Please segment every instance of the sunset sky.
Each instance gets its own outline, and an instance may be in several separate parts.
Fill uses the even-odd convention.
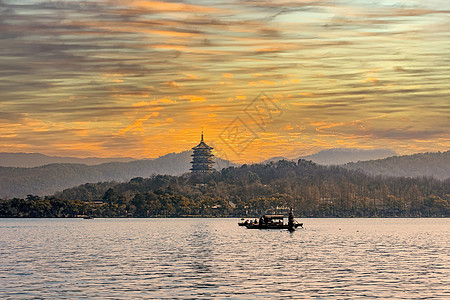
[[[152,158],[189,149],[198,144],[203,126],[206,142],[215,148],[215,155],[237,162],[255,162],[275,156],[296,157],[329,148],[389,148],[401,154],[450,150],[450,0],[411,0],[389,1],[378,0],[216,1],[170,1],[96,0],[74,1],[0,0],[0,152],[37,152],[49,155]]]

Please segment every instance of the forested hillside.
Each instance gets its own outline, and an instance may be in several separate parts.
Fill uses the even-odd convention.
[[[133,216],[137,217],[158,216],[190,216],[194,215],[227,216],[246,216],[255,217],[265,213],[282,211],[291,206],[295,208],[296,215],[307,216],[449,216],[450,180],[441,181],[433,178],[402,178],[374,176],[336,166],[329,167],[317,165],[309,161],[299,160],[298,163],[285,161],[265,165],[259,164],[225,168],[212,174],[202,175],[186,174],[182,176],[155,175],[149,178],[137,177],[126,183],[107,182],[95,184],[87,184],[66,190],[53,196],[42,199],[32,196],[25,200],[16,199],[2,202],[0,209],[1,216],[48,216],[58,212],[56,216],[69,216],[88,211],[98,216]]]
[[[12,198],[17,197],[22,198],[29,194],[38,195],[42,196],[52,194],[67,188],[90,182],[115,181],[127,181],[134,177],[148,177],[154,174],[160,174],[179,175],[189,171],[192,151],[185,151],[180,153],[172,153],[153,160],[140,160],[128,162],[114,162],[90,166],[82,164],[51,164],[39,167],[27,168],[0,167],[0,198]],[[215,158],[215,168],[220,169],[234,164],[219,158]]]
[[[416,177],[427,176],[431,176],[440,179],[450,178],[450,151],[445,152],[429,153],[421,153],[412,155],[396,156],[383,159],[346,164],[344,167],[351,170],[361,170],[367,173],[394,176]]]
[[[127,181],[135,177],[149,177],[155,174],[180,175],[190,170],[191,151],[183,151],[185,152],[168,154],[153,160],[141,160],[129,162],[116,162],[90,166],[82,164],[53,164],[32,168],[22,168],[0,167],[0,198],[12,198],[16,197],[23,198],[29,194],[42,196],[52,194],[61,190],[82,184],[109,181]],[[440,179],[450,178],[450,151],[440,153],[424,153],[405,156],[398,156],[377,160],[345,164],[344,168],[352,170],[360,170],[366,173],[394,176],[415,177],[430,176]],[[225,167],[236,165],[216,157],[215,169],[220,170]]]

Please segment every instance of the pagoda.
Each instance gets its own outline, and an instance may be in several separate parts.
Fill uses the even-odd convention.
[[[214,161],[213,160],[214,156],[211,152],[213,148],[209,146],[204,142],[203,137],[203,130],[202,132],[201,139],[200,143],[196,146],[192,148],[194,150],[192,156],[193,156],[191,172],[194,173],[211,173],[213,170],[213,165]]]

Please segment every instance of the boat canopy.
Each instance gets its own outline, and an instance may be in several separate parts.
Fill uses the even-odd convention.
[[[283,219],[284,217],[284,215],[266,215],[262,216],[265,217],[267,219]]]

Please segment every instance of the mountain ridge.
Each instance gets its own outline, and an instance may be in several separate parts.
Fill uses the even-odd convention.
[[[281,160],[294,161],[301,159],[309,160],[315,163],[323,165],[342,165],[351,162],[363,161],[384,158],[397,155],[395,151],[388,149],[370,149],[348,148],[330,148],[332,149],[327,149],[308,155],[306,155],[291,159],[281,156],[272,157],[259,163],[265,164]]]
[[[114,162],[127,162],[139,159],[128,157],[116,157],[106,158],[92,157],[80,158],[76,157],[54,156],[50,156],[40,153],[26,153],[22,152],[18,153],[2,152],[4,153],[0,153],[0,166],[7,167],[21,167],[28,168],[37,167],[50,164],[59,163],[69,163],[91,165],[98,165],[103,163]]]
[[[168,153],[157,158],[148,158],[140,159],[129,157],[111,157],[107,158],[93,157],[82,158],[66,156],[50,156],[39,153],[14,153],[4,152],[0,154],[0,166],[7,167],[19,167],[30,168],[42,166],[50,164],[61,163],[67,163],[91,165],[98,165],[111,162],[127,162],[145,160],[153,160],[178,154],[176,152]],[[336,164],[341,165],[352,161],[377,159],[397,155],[397,152],[387,149],[373,149],[369,150],[354,148],[331,148],[312,154],[291,159],[281,156],[273,157],[261,162],[262,164],[279,161],[281,159],[295,161],[299,159],[307,159],[319,164],[328,165]]]
[[[29,194],[38,195],[40,196],[53,194],[58,191],[78,185],[88,183],[107,181],[124,181],[129,180],[135,177],[149,177],[154,174],[179,175],[189,172],[191,156],[192,151],[185,151],[178,153],[170,153],[153,160],[135,160],[128,162],[110,162],[97,165],[92,165],[65,163],[55,163],[32,168],[10,167],[0,167],[0,198],[24,197]],[[220,169],[230,166],[236,165],[228,161],[216,157],[215,162],[215,168]]]
[[[438,179],[443,180],[450,178],[450,150],[443,152],[432,152],[418,153],[410,155],[395,156],[377,160],[371,160],[345,164],[344,167],[350,170],[360,170],[366,173],[376,175],[381,175],[401,177],[418,177],[425,176],[434,177]]]
[[[299,157],[298,159],[310,160],[318,164],[325,165],[343,165],[350,162],[365,161],[369,160],[380,159],[393,156],[398,155],[395,151],[388,149],[369,149],[347,148],[333,148],[320,151],[314,154]]]

